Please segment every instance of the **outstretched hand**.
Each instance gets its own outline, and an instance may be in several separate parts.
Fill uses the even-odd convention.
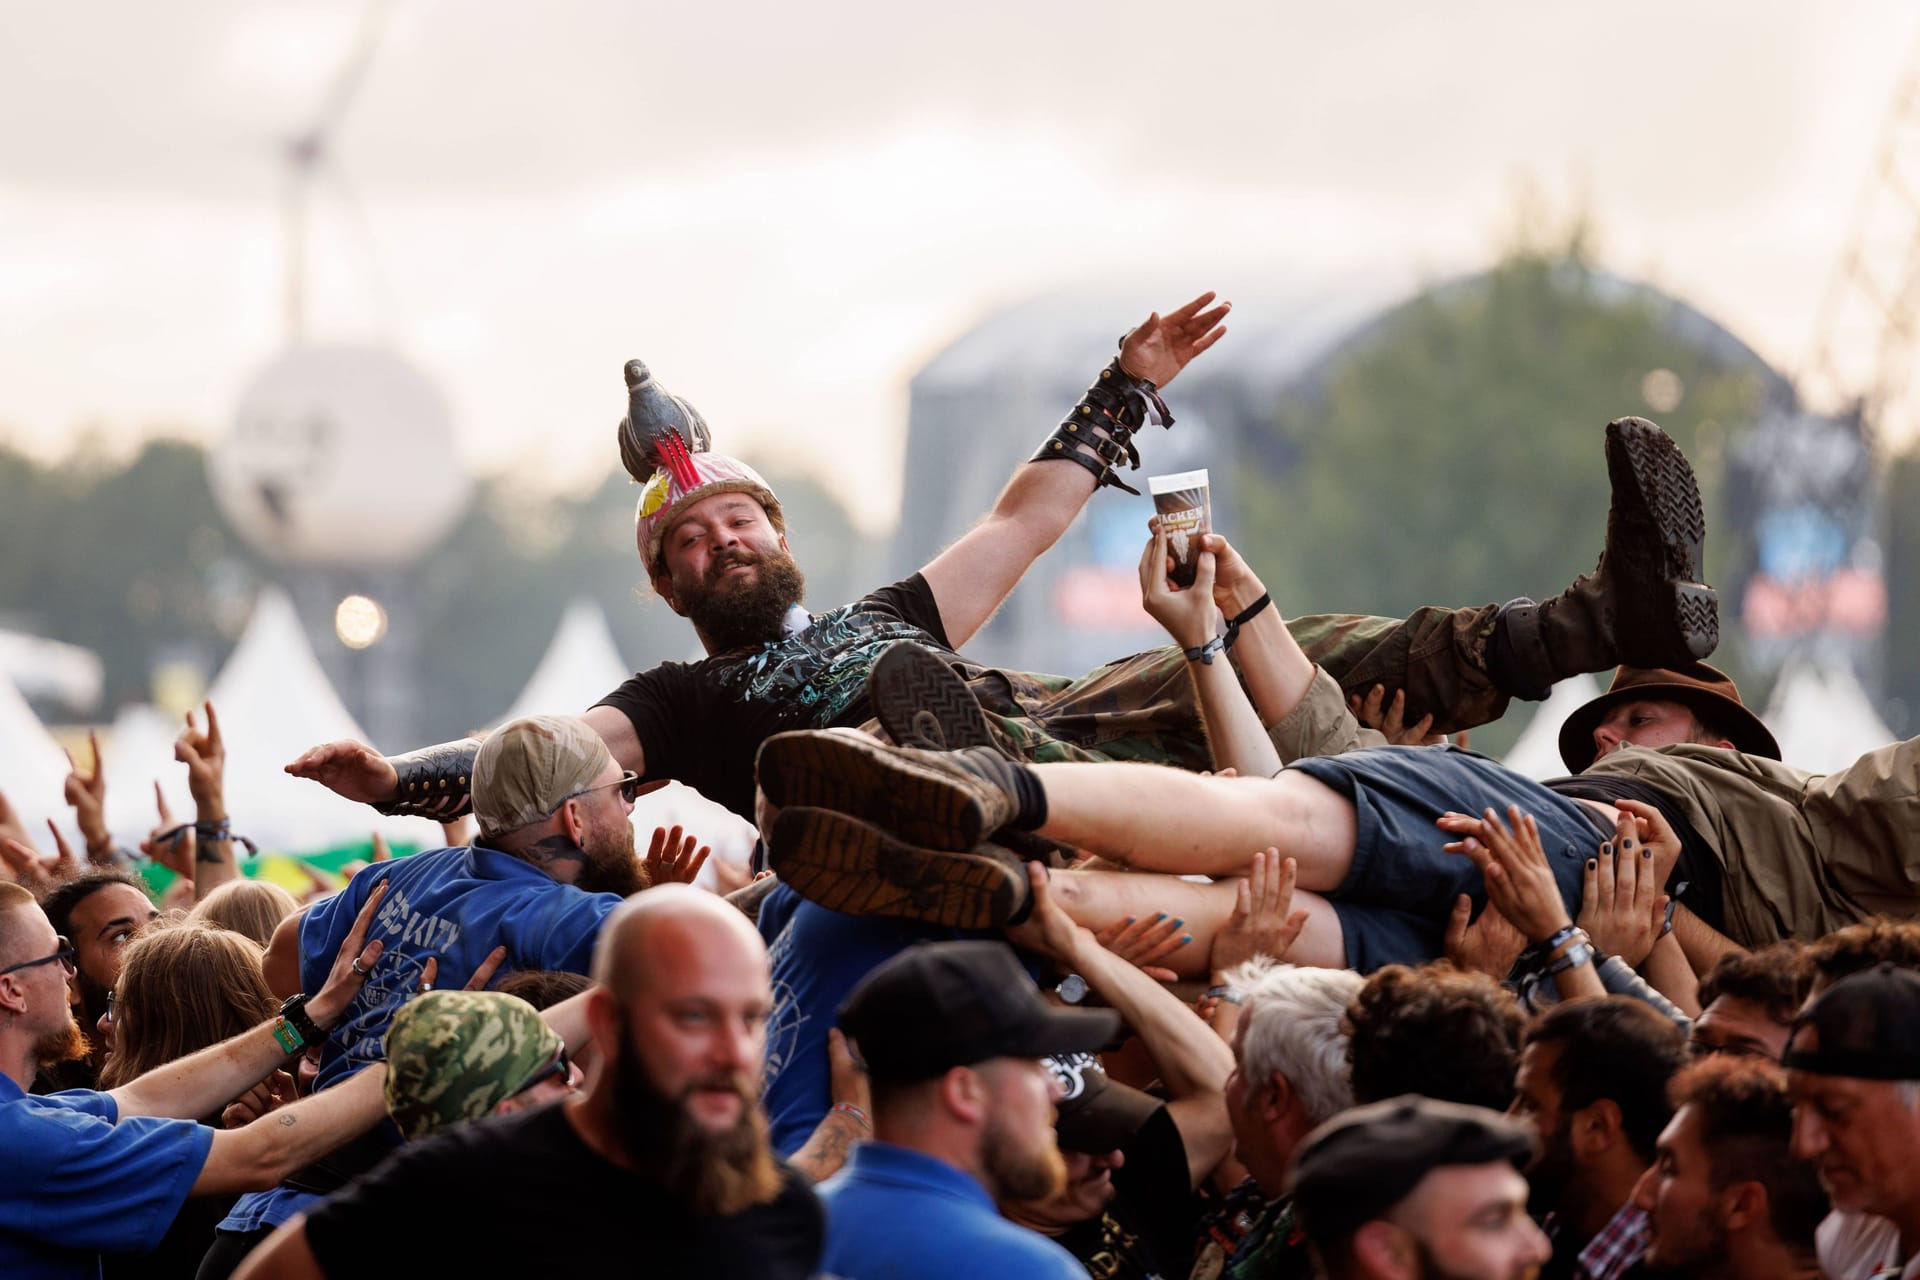
[[[395,800],[398,786],[397,770],[385,757],[366,744],[351,740],[339,740],[311,748],[284,767],[288,774],[318,782],[345,798],[369,804]]]
[[[1156,311],[1126,336],[1121,345],[1120,362],[1122,370],[1133,377],[1145,379],[1163,388],[1192,360],[1224,336],[1226,329],[1220,323],[1232,308],[1229,301],[1210,307],[1217,295],[1211,290],[1163,317]]]
[[[654,885],[673,883],[694,884],[711,852],[710,846],[700,844],[697,836],[685,835],[678,824],[671,828],[655,827],[644,862],[649,884]]]
[[[1433,714],[1429,713],[1411,724],[1405,722],[1405,688],[1395,690],[1391,700],[1387,701],[1385,686],[1376,683],[1363,698],[1357,694],[1349,696],[1349,707],[1356,720],[1364,726],[1377,730],[1393,745],[1431,745],[1446,742],[1446,735],[1432,733]]]
[[[1237,885],[1235,905],[1227,922],[1215,935],[1208,964],[1217,982],[1223,980],[1226,972],[1260,955],[1282,962],[1308,921],[1308,911],[1291,909],[1297,878],[1297,862],[1291,857],[1283,859],[1272,846],[1253,857],[1248,876]]]
[[[1044,955],[1060,963],[1068,963],[1083,932],[1082,926],[1075,923],[1051,893],[1051,884],[1045,864],[1033,860],[1027,866],[1032,896],[1031,911],[1021,924],[1005,926],[1004,933],[1017,948]]]
[[[104,818],[104,806],[106,787],[102,758],[96,734],[90,730],[88,736],[92,759],[92,772],[83,772],[70,751],[65,752],[70,769],[64,783],[64,799],[75,811],[76,822],[88,846],[90,857],[98,844],[106,852],[111,853],[111,841]]]
[[[1444,846],[1447,852],[1468,857],[1483,874],[1488,901],[1531,942],[1542,942],[1572,922],[1540,841],[1535,819],[1513,804],[1507,809],[1511,827],[1489,806],[1479,818],[1452,812],[1441,815],[1436,824],[1459,839]]]
[[[204,809],[224,806],[223,785],[226,754],[217,714],[212,701],[204,702],[206,725],[204,731],[199,727],[192,712],[187,713],[185,729],[175,741],[175,759],[187,765],[189,790],[198,807]]]
[[[384,949],[384,940],[365,941],[378,908],[390,885],[390,880],[383,879],[369,894],[341,945],[328,976],[319,991],[309,998],[307,1010],[315,1022],[329,1029],[339,1021],[361,989]]]
[[[1652,847],[1637,840],[1636,815],[1622,811],[1616,826],[1616,839],[1600,844],[1596,857],[1588,860],[1585,870],[1579,924],[1603,953],[1618,956],[1635,969],[1646,960],[1663,927],[1667,898],[1660,894]]]
[[[1443,954],[1455,966],[1464,970],[1482,972],[1500,981],[1506,978],[1528,944],[1527,938],[1489,901],[1477,919],[1472,918],[1472,898],[1462,893],[1457,898],[1443,938]]]

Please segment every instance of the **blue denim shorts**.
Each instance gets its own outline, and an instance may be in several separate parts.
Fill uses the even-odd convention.
[[[1503,816],[1511,803],[1535,817],[1542,844],[1571,916],[1580,910],[1584,864],[1612,833],[1591,810],[1477,753],[1449,745],[1425,747],[1388,746],[1301,760],[1291,764],[1353,801],[1358,833],[1352,866],[1341,886],[1327,896],[1341,920],[1348,965],[1364,973],[1391,963],[1417,964],[1441,954],[1445,928],[1456,897],[1464,892],[1474,899],[1476,914],[1486,901],[1483,879],[1469,858],[1443,851],[1452,838],[1435,824],[1448,810],[1477,815],[1490,806]]]

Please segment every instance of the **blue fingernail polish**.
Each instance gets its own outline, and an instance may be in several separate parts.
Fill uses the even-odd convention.
[[[1136,922],[1136,917],[1130,916],[1126,918],[1125,923],[1132,924]]]
[[[1184,925],[1184,918],[1174,920],[1174,927],[1178,928]]]
[[[1163,921],[1167,918],[1165,913],[1158,913],[1155,918],[1156,922]]]
[[[1191,935],[1187,935],[1182,937],[1180,945],[1186,945],[1192,941]]]

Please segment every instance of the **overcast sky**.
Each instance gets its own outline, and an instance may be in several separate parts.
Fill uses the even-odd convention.
[[[1591,210],[1607,266],[1678,292],[1785,367],[1798,365],[1898,78],[1920,32],[1920,10],[1907,3],[1371,3],[901,3],[895,0],[740,5],[400,0],[332,153],[348,188],[322,181],[312,202],[312,337],[391,342],[438,381],[451,403],[461,457],[483,471],[513,468],[549,488],[585,483],[611,462],[622,361],[637,354],[705,411],[721,448],[817,469],[877,528],[896,518],[907,378],[925,357],[999,305],[1133,271],[1224,292],[1267,275],[1381,269],[1429,276],[1488,263],[1529,185],[1556,211]],[[122,448],[156,431],[218,439],[248,378],[283,347],[280,142],[312,118],[362,19],[360,0],[61,4],[0,0],[0,436],[57,457],[89,423]]]

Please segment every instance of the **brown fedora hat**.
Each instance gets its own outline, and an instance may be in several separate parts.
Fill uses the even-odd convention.
[[[1648,669],[1620,666],[1608,690],[1570,714],[1559,733],[1559,748],[1563,761],[1572,772],[1579,773],[1595,762],[1597,751],[1592,734],[1612,708],[1626,701],[1661,700],[1679,703],[1715,722],[1741,752],[1778,760],[1781,753],[1775,738],[1763,723],[1742,701],[1734,682],[1720,670],[1697,660],[1678,669]]]

